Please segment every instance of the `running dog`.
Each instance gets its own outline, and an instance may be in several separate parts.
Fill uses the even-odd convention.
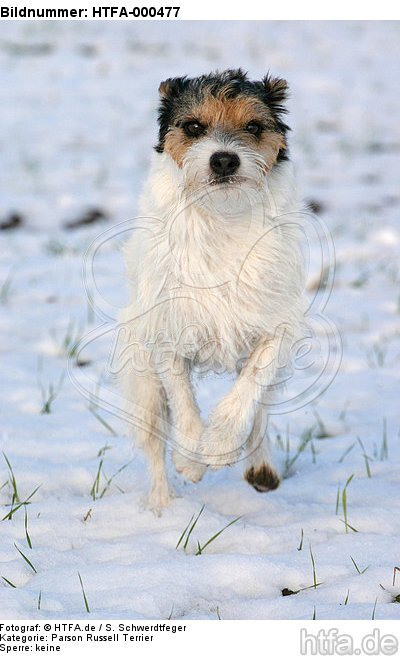
[[[283,369],[289,365],[292,349],[304,330],[304,268],[299,227],[295,215],[303,209],[296,192],[287,146],[288,127],[284,121],[288,88],[286,81],[268,74],[261,81],[251,81],[241,69],[213,73],[194,78],[183,77],[167,79],[160,84],[159,136],[140,206],[141,215],[124,250],[131,300],[120,316],[126,365],[121,370],[122,389],[137,441],[148,457],[152,482],[149,503],[158,513],[172,498],[165,465],[166,443],[171,443],[175,468],[190,481],[199,481],[208,467],[219,468],[245,458],[245,479],[258,491],[272,490],[279,485],[279,475],[273,467],[265,437],[269,394]],[[192,384],[193,371],[235,372],[236,377],[231,389],[214,407],[206,423],[201,419]]]

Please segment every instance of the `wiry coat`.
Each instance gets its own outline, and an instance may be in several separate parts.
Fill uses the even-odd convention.
[[[251,453],[245,478],[259,490],[276,487],[280,479],[269,464],[266,448],[262,441],[266,425],[265,403],[268,391],[280,368],[288,364],[292,346],[301,335],[304,318],[303,290],[304,286],[303,263],[296,214],[301,208],[296,194],[290,162],[277,154],[283,142],[272,129],[269,142],[255,148],[221,119],[217,126],[209,126],[203,139],[189,145],[177,161],[164,147],[156,154],[141,199],[139,217],[132,236],[125,246],[124,253],[131,292],[129,305],[119,317],[124,327],[125,352],[132,356],[121,374],[124,396],[134,409],[131,413],[139,442],[149,454],[152,477],[151,503],[158,509],[169,502],[169,490],[164,465],[165,440],[171,440],[175,450],[174,458],[177,469],[192,480],[199,480],[207,465],[220,466],[237,460],[245,446]],[[193,367],[201,371],[240,371],[232,390],[216,405],[206,427],[202,423],[190,382],[190,372]],[[235,152],[240,159],[239,176],[224,177],[225,184],[215,184],[208,174],[210,154],[222,151]],[[275,153],[273,164],[267,159],[268,148]],[[168,140],[168,130],[162,137]]]

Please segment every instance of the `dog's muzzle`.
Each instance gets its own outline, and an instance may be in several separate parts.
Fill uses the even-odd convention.
[[[240,158],[236,153],[225,151],[219,151],[212,154],[209,162],[211,171],[213,172],[215,182],[224,182],[229,180],[237,171],[240,165]]]

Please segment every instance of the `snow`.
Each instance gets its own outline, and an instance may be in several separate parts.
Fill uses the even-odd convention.
[[[2,382],[0,447],[12,465],[21,501],[40,486],[27,505],[29,548],[22,509],[0,524],[0,574],[17,587],[13,588],[0,578],[1,619],[81,618],[86,615],[78,571],[81,575],[92,618],[158,618],[222,619],[311,619],[315,606],[317,619],[370,619],[376,599],[376,619],[399,619],[400,575],[392,586],[394,566],[399,566],[400,484],[399,384],[398,369],[400,357],[399,184],[400,128],[399,121],[400,27],[394,22],[157,23],[65,22],[7,22],[0,31],[0,144],[2,161],[0,221],[15,210],[26,218],[22,226],[1,232],[0,300]],[[136,216],[138,194],[145,176],[156,134],[155,115],[157,85],[163,78],[186,73],[193,75],[228,66],[243,66],[255,79],[269,70],[290,80],[291,151],[305,196],[323,205],[322,218],[333,238],[336,252],[336,280],[324,314],[338,326],[344,348],[340,370],[327,390],[304,407],[270,417],[269,432],[281,469],[292,462],[287,476],[278,490],[261,496],[242,481],[242,464],[207,475],[199,485],[186,483],[170,470],[178,496],[159,519],[142,506],[148,480],[144,458],[123,435],[120,420],[79,392],[77,384],[97,386],[100,398],[110,382],[105,374],[112,336],[86,300],[82,279],[82,260],[87,247],[105,230],[111,230],[95,261],[96,305],[109,310],[124,303],[126,293],[119,245],[126,236],[117,225]],[[87,350],[87,367],[72,366],[75,385],[66,374],[66,355],[76,338],[97,330]],[[0,517],[9,513],[12,492],[6,460],[0,459]],[[66,231],[64,223],[81,217],[89,208],[100,208],[109,216],[104,222]],[[198,391],[204,413],[227,381],[208,380]],[[94,500],[90,493],[102,458],[105,475],[117,474],[102,497]],[[186,551],[175,548],[183,529],[205,504]],[[351,475],[347,495],[348,531],[337,495]],[[240,515],[199,557],[195,549]],[[40,413],[51,385],[56,394],[48,414]],[[313,437],[302,452],[297,452],[307,429]],[[36,574],[17,551],[14,542],[36,567]],[[313,589],[312,549],[318,586]],[[294,595],[282,596],[283,588],[298,592]],[[101,478],[98,497],[107,483]],[[311,251],[319,245],[310,238]]]

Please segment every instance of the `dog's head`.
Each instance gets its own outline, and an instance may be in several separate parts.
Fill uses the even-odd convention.
[[[260,81],[250,81],[244,71],[237,69],[191,78],[184,77],[168,79],[161,83],[159,90],[161,99],[159,111],[159,141],[155,149],[158,153],[166,152],[181,170],[184,187],[190,191],[214,188],[229,192],[229,188],[240,189],[260,188],[265,182],[265,177],[278,162],[287,158],[286,134],[289,129],[282,118],[286,111],[284,104],[287,97],[287,84],[285,80],[268,75]]]

